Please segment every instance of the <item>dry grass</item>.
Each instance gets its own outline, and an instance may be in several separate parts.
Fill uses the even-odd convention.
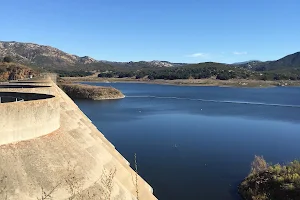
[[[110,99],[114,99],[123,98],[124,96],[120,91],[112,87],[107,87],[93,86],[84,84],[60,83],[59,85],[71,98],[76,99],[90,99],[95,100]]]

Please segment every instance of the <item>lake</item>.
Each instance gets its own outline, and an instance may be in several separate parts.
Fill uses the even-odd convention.
[[[240,199],[237,193],[237,185],[250,172],[250,164],[255,155],[263,155],[268,162],[275,163],[285,163],[300,158],[300,88],[292,87],[254,88],[204,87],[159,85],[151,84],[125,83],[88,83],[92,85],[111,86],[120,90],[126,95],[125,99],[101,101],[78,100],[74,101],[114,146],[130,163],[134,164],[134,153],[137,154],[139,173],[154,189],[154,194],[161,200],[197,200],[201,199],[218,200]]]

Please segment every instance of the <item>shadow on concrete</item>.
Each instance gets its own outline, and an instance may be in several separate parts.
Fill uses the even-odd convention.
[[[11,81],[8,83],[12,84],[19,83],[23,83],[27,84],[25,83],[29,84],[33,84],[37,83],[35,84],[46,83],[50,83],[46,81]]]
[[[23,85],[9,84],[1,85],[0,83],[0,88],[40,88],[49,87],[51,86],[37,85]]]
[[[32,93],[27,93],[11,92],[0,92],[0,96],[3,97],[11,97],[24,99],[24,101],[28,101],[37,100],[53,98],[55,96],[51,95],[44,94]]]

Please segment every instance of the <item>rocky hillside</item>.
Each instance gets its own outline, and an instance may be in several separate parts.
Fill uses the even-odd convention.
[[[143,68],[169,68],[189,65],[185,63],[173,63],[166,61],[146,61],[132,62],[134,61],[126,62],[119,62],[100,60],[96,60],[87,56],[81,57],[76,55],[72,55],[50,46],[47,46],[30,43],[12,42],[0,42],[0,60],[5,56],[11,56],[15,62],[38,67],[45,70],[52,71],[90,71],[99,70],[104,71],[108,70],[129,68],[133,70],[137,70]],[[278,60],[274,61],[261,62],[256,60],[232,64],[235,67],[239,67],[257,71],[279,70],[284,69],[300,69],[300,52],[299,52],[286,56]]]
[[[273,70],[292,69],[300,69],[300,52],[296,52],[296,53],[288,55],[280,59],[273,61],[262,62],[258,61],[251,61],[246,63],[240,64],[238,66],[249,69],[259,71]]]
[[[296,53],[288,55],[278,60],[274,61],[268,62],[266,67],[270,69],[283,68],[300,68],[300,52],[296,52]]]
[[[0,81],[5,81],[21,79],[29,78],[30,75],[34,76],[38,75],[38,72],[28,67],[21,64],[12,63],[8,63],[0,62]]]
[[[110,64],[117,67],[128,67],[133,68],[138,67],[140,68],[155,67],[161,68],[166,67],[175,67],[188,65],[185,63],[173,63],[166,61],[162,61],[154,60],[152,61],[144,61],[132,62],[134,61],[126,62],[119,62],[105,61],[101,61]]]
[[[29,65],[37,66],[47,70],[86,70],[109,69],[116,67],[171,67],[180,65],[184,65],[179,63],[172,63],[165,61],[152,61],[148,62],[144,61],[136,62],[118,62],[104,61],[96,60],[92,58],[87,56],[81,57],[74,55],[69,54],[51,46],[47,46],[30,43],[12,42],[6,42],[0,41],[0,59],[6,56],[12,57],[15,62],[21,63]]]
[[[61,69],[83,65],[86,65],[99,62],[94,59],[87,56],[81,57],[74,55],[69,54],[62,51],[58,49],[48,46],[40,45],[31,43],[9,42],[0,42],[0,58],[3,58],[4,56],[8,56],[12,57],[15,62],[32,65],[39,66],[43,68],[52,69]]]

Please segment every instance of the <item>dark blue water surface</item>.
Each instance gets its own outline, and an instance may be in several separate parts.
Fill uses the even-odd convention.
[[[277,163],[285,163],[300,157],[300,88],[282,87],[258,89],[248,88],[194,87],[124,83],[89,83],[93,85],[111,86],[120,90],[126,95],[125,99],[100,101],[76,100],[76,103],[106,137],[115,145],[117,150],[131,163],[136,152],[140,175],[154,188],[154,194],[161,200],[197,200],[201,199],[220,200],[239,199],[237,192],[237,185],[249,172],[251,162],[255,155],[263,155],[268,162]]]

